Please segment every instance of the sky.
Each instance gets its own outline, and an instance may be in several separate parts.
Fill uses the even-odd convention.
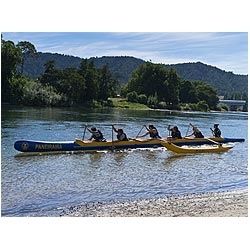
[[[248,74],[248,35],[250,19],[248,1],[244,0],[229,0],[225,1],[211,0],[207,1],[195,0],[142,0],[96,0],[92,1],[86,0],[45,0],[41,1],[23,0],[13,0],[11,1],[0,1],[0,30],[5,40],[20,41],[28,41],[35,44],[37,51],[67,54],[87,58],[94,56],[116,56],[127,55],[158,63],[165,63],[169,64],[200,61],[227,71],[231,71],[237,74]],[[197,250],[202,248],[209,249],[223,249],[232,250],[236,247],[244,249],[250,247],[249,238],[247,234],[250,223],[249,217],[231,220],[230,218],[198,218],[200,220],[161,218],[147,220],[134,218],[130,220],[120,218],[109,220],[109,218],[90,220],[83,218],[74,221],[61,218],[51,223],[51,219],[33,220],[1,220],[1,243],[6,249],[10,247],[29,250],[35,246],[39,249],[53,248],[60,249],[78,248],[82,246],[99,249],[133,249],[161,249],[165,246],[175,249],[188,249]]]
[[[230,71],[236,74],[248,74],[248,32],[2,32],[4,40],[10,40],[16,43],[19,41],[28,41],[35,45],[38,52],[48,52],[76,56],[83,58],[110,56],[131,56],[155,63],[172,64],[190,62],[202,62],[206,64],[211,65],[226,71]]]

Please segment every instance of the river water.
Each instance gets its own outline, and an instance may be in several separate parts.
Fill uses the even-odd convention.
[[[209,191],[221,191],[243,189],[248,187],[248,132],[248,114],[239,112],[218,113],[180,112],[167,111],[106,109],[102,110],[94,110],[75,108],[37,108],[2,106],[1,167],[1,216],[59,216],[62,211],[72,205],[76,205],[87,202],[121,200],[158,197],[173,194],[199,193]],[[204,135],[211,135],[210,127],[219,122],[223,137],[229,137],[246,138],[245,142],[235,144],[234,148],[228,152],[220,154],[216,153],[195,155],[177,155],[162,148],[154,149],[141,149],[110,152],[104,152],[17,157],[18,152],[13,147],[15,141],[20,139],[51,141],[70,141],[76,138],[82,138],[84,125],[94,125],[101,129],[108,140],[112,138],[111,127],[112,123],[124,129],[128,136],[134,138],[145,124],[154,124],[158,129],[162,138],[168,135],[166,128],[168,124],[177,125],[184,136],[187,132],[189,122],[199,127]],[[85,137],[90,137],[88,132]],[[143,129],[141,133],[147,132]]]

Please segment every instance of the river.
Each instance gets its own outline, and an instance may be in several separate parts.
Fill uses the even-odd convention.
[[[208,113],[196,112],[180,112],[174,111],[113,109],[95,110],[76,108],[41,108],[19,107],[2,105],[1,166],[1,216],[59,216],[61,212],[69,206],[96,201],[129,200],[133,199],[158,197],[175,194],[200,193],[210,191],[221,191],[243,189],[248,187],[248,114],[240,112],[212,112]],[[199,127],[204,135],[211,135],[210,127],[219,122],[223,137],[234,137],[247,139],[242,143],[236,143],[234,148],[228,152],[219,154],[177,155],[162,148],[154,149],[142,149],[105,152],[16,157],[18,153],[13,147],[15,140],[69,141],[82,137],[85,124],[93,125],[102,130],[106,139],[111,139],[111,124],[116,124],[118,128],[122,127],[129,137],[134,138],[145,124],[154,124],[158,129],[162,138],[168,135],[166,128],[168,124],[177,125],[181,131],[183,136],[187,133],[189,122]],[[87,131],[85,137],[90,137]],[[145,133],[144,129],[141,133]]]

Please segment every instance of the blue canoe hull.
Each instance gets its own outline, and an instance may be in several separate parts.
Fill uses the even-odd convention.
[[[153,148],[162,147],[160,140],[154,140],[156,139],[150,140],[133,140],[121,142],[90,142],[82,141],[76,138],[75,141],[51,142],[46,141],[42,141],[20,140],[15,142],[14,147],[17,151],[24,152],[50,152],[85,151],[111,150],[117,149],[124,149],[147,148]],[[212,144],[214,143],[205,138],[189,139],[182,138],[184,139],[180,139],[174,140],[174,144],[178,146],[189,145],[195,145]],[[220,138],[208,137],[215,141],[220,143],[239,142],[243,142],[246,140],[239,138]]]

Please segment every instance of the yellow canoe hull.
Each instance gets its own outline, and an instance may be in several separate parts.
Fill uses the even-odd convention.
[[[161,147],[160,140],[156,139],[135,139],[127,141],[110,141],[102,142],[88,141],[84,141],[76,138],[75,141],[75,143],[84,148],[100,150],[113,149],[111,148],[117,149],[136,148],[141,148],[156,147]]]
[[[196,148],[184,147],[186,148],[177,146],[172,143],[168,142],[161,142],[162,146],[163,146],[169,150],[176,153],[216,153],[225,152],[232,148],[234,147],[232,146],[223,146],[219,145],[207,147]]]

